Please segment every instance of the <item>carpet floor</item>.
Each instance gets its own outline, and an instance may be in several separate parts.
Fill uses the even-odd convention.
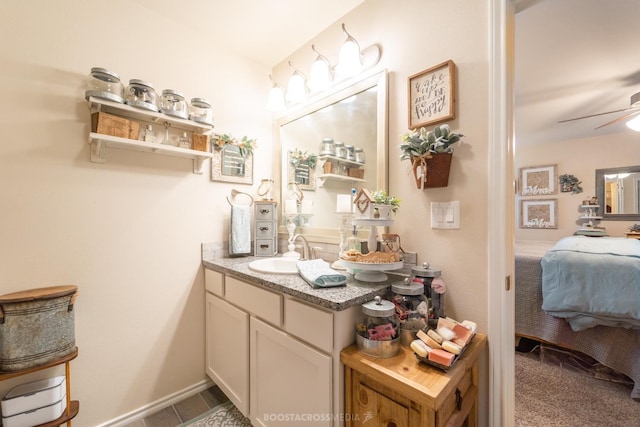
[[[626,380],[611,376],[606,379],[597,378],[591,373],[542,361],[538,354],[532,353],[516,353],[515,362],[515,427],[539,427],[543,426],[564,427],[616,427],[620,426],[631,427],[640,427],[640,403],[630,398],[631,386]]]

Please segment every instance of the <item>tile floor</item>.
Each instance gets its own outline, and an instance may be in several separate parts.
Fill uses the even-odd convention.
[[[200,415],[206,412],[210,409],[229,400],[225,394],[220,390],[218,386],[214,386],[202,392],[188,398],[175,404],[127,425],[124,427],[175,427]]]

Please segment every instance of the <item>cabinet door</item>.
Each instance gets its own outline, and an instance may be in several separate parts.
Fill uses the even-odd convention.
[[[296,425],[313,426],[330,426],[332,422],[332,358],[304,344],[288,334],[252,317],[250,321],[251,409],[251,421],[254,426],[288,426]]]
[[[206,293],[206,371],[209,376],[221,389],[244,415],[248,417],[249,387],[249,314],[235,307],[210,293]]]
[[[409,416],[409,412],[408,408],[398,403],[375,391],[361,383],[357,383],[352,391],[352,397],[354,404],[353,427],[395,427],[408,426]]]

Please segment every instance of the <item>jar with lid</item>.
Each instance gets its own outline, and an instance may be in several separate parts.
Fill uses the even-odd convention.
[[[159,112],[157,96],[156,92],[152,84],[138,79],[131,79],[127,88],[126,95],[126,104],[131,105],[131,106],[157,112]]]
[[[321,150],[319,154],[320,155],[335,155],[335,153],[334,140],[330,138],[323,138],[321,144]]]
[[[345,146],[343,142],[336,141],[334,144],[335,154],[335,156],[339,158],[344,159],[346,158],[346,151]]]
[[[103,68],[95,67],[91,69],[90,75],[86,83],[87,90],[85,92],[85,97],[87,100],[91,97],[96,97],[120,103],[124,103],[124,87],[120,80],[120,77],[116,73]]]
[[[361,147],[355,147],[354,150],[355,161],[363,164],[365,163],[365,156],[364,149]]]
[[[378,295],[373,300],[362,305],[362,309],[364,316],[364,320],[356,325],[356,342],[359,350],[371,356],[385,358],[395,356],[400,350],[398,331],[398,323],[395,316],[395,305],[391,302],[383,299]]]
[[[210,102],[204,98],[193,98],[189,107],[189,119],[197,122],[213,126],[213,113]]]
[[[160,110],[165,114],[176,117],[186,119],[188,118],[187,107],[187,103],[182,93],[171,89],[165,89],[162,91],[162,95],[160,99]]]
[[[428,300],[424,293],[424,286],[420,283],[411,281],[406,277],[403,281],[394,283],[391,290],[392,294],[391,300],[395,306],[395,315],[399,324],[399,332],[402,345],[409,345],[416,337],[416,333],[427,325],[429,310]]]
[[[441,317],[445,317],[444,302],[444,289],[440,286],[432,286],[434,279],[441,277],[441,271],[430,267],[426,261],[421,267],[417,266],[411,268],[412,277],[410,281],[423,285],[423,290],[424,294],[428,299],[430,309],[428,323],[430,327],[437,327],[437,320]]]
[[[352,145],[345,145],[345,158],[350,161],[354,161],[355,159],[354,146]]]

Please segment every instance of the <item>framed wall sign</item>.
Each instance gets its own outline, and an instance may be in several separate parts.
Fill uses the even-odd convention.
[[[308,154],[295,149],[288,152],[288,182],[292,182],[297,183],[302,190],[315,190],[315,174],[317,159],[316,154]]]
[[[519,194],[522,196],[541,196],[555,194],[557,193],[557,186],[556,165],[546,165],[548,166],[528,167],[520,168],[519,189]]]
[[[211,168],[211,180],[246,184],[253,184],[253,154],[249,154],[244,157],[240,154],[240,148],[235,145],[228,144],[220,148],[212,147],[213,153]]]
[[[450,120],[455,118],[455,66],[453,61],[449,60],[443,63],[411,76],[408,80],[408,127],[412,129]]]
[[[557,210],[556,199],[520,199],[520,228],[545,229],[557,229]]]

